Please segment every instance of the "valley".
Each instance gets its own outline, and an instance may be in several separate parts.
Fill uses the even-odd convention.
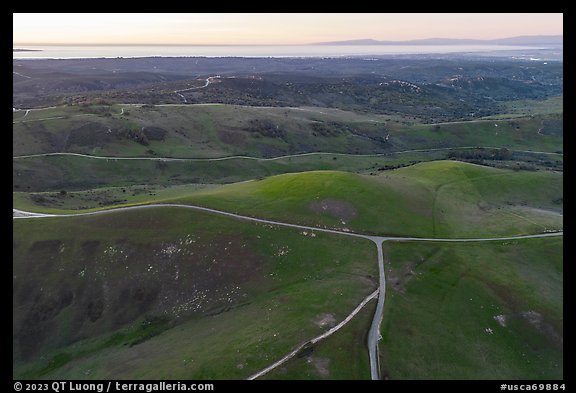
[[[356,58],[164,58],[13,60],[13,377],[19,379],[563,379],[563,63],[474,57],[426,58],[408,57],[367,60]]]

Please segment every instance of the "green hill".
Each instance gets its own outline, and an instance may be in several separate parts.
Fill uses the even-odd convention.
[[[539,113],[511,119],[479,120],[432,124],[421,124],[392,115],[377,115],[319,107],[255,107],[235,105],[211,104],[205,105],[165,106],[140,105],[132,106],[107,105],[69,106],[30,111],[25,117],[21,110],[13,114],[13,156],[58,152],[71,152],[103,156],[200,158],[244,155],[262,158],[317,151],[357,154],[383,153],[414,149],[481,146],[552,152],[562,151],[563,123],[561,113]]]
[[[386,172],[376,177],[342,172],[320,171],[274,176],[260,181],[248,182],[199,191],[187,197],[177,198],[174,202],[196,204],[253,216],[274,219],[282,221],[383,235],[394,235],[428,237],[494,237],[500,235],[516,235],[562,228],[562,174],[549,172],[519,172],[486,167],[453,161],[434,161]]]
[[[185,380],[246,379],[291,353],[295,356],[257,379],[369,379],[372,373],[366,340],[377,309],[375,294],[386,295],[377,351],[382,379],[561,380],[563,376],[563,235],[563,209],[563,62],[513,59],[399,58],[173,58],[13,60],[13,208],[31,212],[67,214],[63,217],[22,218],[17,211],[13,222],[13,380]],[[349,317],[346,325],[321,341],[310,343]]]
[[[403,152],[380,155],[368,155],[364,156],[340,154],[316,153],[265,160],[236,157],[228,159],[208,160],[118,159],[101,159],[70,155],[56,155],[15,158],[13,162],[13,191],[19,192],[75,191],[93,189],[97,193],[99,189],[110,187],[169,187],[187,185],[223,184],[263,178],[277,174],[324,170],[331,170],[373,174],[420,162],[450,159],[470,160],[479,164],[518,170],[537,170],[541,169],[563,171],[563,155],[503,151],[511,156],[506,160],[490,158],[494,155],[503,153],[501,149],[442,149],[440,150]]]
[[[376,285],[375,247],[368,241],[321,234],[313,238],[303,231],[244,222],[175,208],[156,208],[139,211],[119,211],[102,215],[14,221],[14,377],[24,378],[244,378],[279,359],[301,343],[323,331],[313,322],[330,315],[330,320],[341,321]],[[388,293],[383,336],[383,374],[393,378],[511,378],[520,377],[557,378],[562,368],[557,341],[561,339],[561,269],[539,260],[561,261],[561,240],[534,240],[468,245],[386,244]],[[558,172],[505,170],[455,161],[433,161],[369,175],[335,171],[316,171],[278,175],[259,180],[205,188],[186,186],[145,191],[131,200],[131,204],[162,202],[198,205],[255,217],[347,231],[385,235],[450,238],[491,237],[538,233],[563,229],[563,174]],[[270,374],[269,378],[366,378],[366,350],[362,346],[367,317],[364,312],[351,325],[315,348],[316,354],[295,358]],[[478,326],[496,331],[494,315],[472,310],[467,311],[468,322],[462,326],[453,311],[466,309],[468,294],[510,319],[505,337],[488,343]],[[407,350],[422,351],[420,362],[431,362],[437,366],[415,369],[403,361]],[[15,207],[38,207],[28,193],[14,193]],[[333,345],[351,350],[357,366],[351,370]],[[413,333],[416,337],[410,347],[399,346],[397,338],[409,339]],[[527,367],[516,352],[538,361]],[[425,344],[431,335],[446,348]],[[473,343],[475,349],[462,352],[465,343]],[[503,365],[497,374],[489,361]],[[413,326],[399,332],[396,323]],[[76,193],[75,198],[87,198],[86,192]],[[456,337],[441,332],[447,326]],[[74,199],[65,192],[60,201]],[[54,204],[53,212],[67,208]],[[109,208],[105,200],[97,209]],[[454,357],[464,361],[454,366]]]
[[[493,168],[455,161],[433,161],[389,171],[383,171],[374,176],[335,171],[314,171],[273,176],[260,180],[207,188],[181,187],[140,192],[137,196],[129,196],[118,189],[110,196],[91,201],[93,208],[160,201],[168,203],[189,203],[241,214],[287,222],[374,234],[428,237],[493,237],[501,235],[516,235],[561,229],[563,220],[563,173],[544,171],[528,172]],[[90,195],[85,192],[67,195],[14,193],[14,206],[35,211],[55,212],[77,210]],[[116,204],[114,198],[122,198]]]
[[[388,289],[384,316],[381,328],[380,357],[382,372],[388,379],[459,379],[534,380],[563,379],[563,238],[546,238],[484,243],[452,244],[410,243],[384,243]]]
[[[13,350],[14,378],[101,379],[115,378],[182,379],[245,378],[279,359],[299,344],[317,336],[343,319],[376,287],[376,248],[367,240],[250,223],[178,208],[155,208],[142,211],[117,212],[96,216],[14,220],[13,267]],[[362,350],[355,355],[363,358],[367,354]]]

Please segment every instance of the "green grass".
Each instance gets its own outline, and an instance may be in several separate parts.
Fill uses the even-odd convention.
[[[318,170],[339,170],[357,172],[368,171],[376,173],[378,169],[385,166],[408,165],[415,161],[445,158],[447,152],[431,152],[427,153],[406,153],[388,156],[359,157],[343,155],[317,155],[293,157],[269,161],[262,161],[243,159],[234,159],[219,161],[173,161],[161,162],[141,160],[102,160],[70,156],[53,156],[18,159],[13,160],[13,183],[14,191],[45,191],[78,190],[99,187],[139,185],[174,185],[194,183],[230,183],[260,178],[277,174]]]
[[[548,98],[544,100],[525,100],[509,101],[504,103],[505,110],[509,113],[507,113],[491,116],[491,118],[516,117],[530,115],[553,114],[563,114],[563,95]]]
[[[544,171],[529,172],[500,169],[453,161],[434,161],[389,171],[377,171],[374,176],[334,171],[315,171],[274,176],[260,180],[192,191],[193,187],[166,188],[165,192],[125,201],[114,206],[158,202],[195,204],[241,214],[287,222],[383,235],[434,237],[492,237],[502,235],[519,235],[561,229],[563,225],[563,173]],[[53,206],[42,206],[32,200],[32,195],[14,193],[14,207],[45,212],[73,212],[73,204],[58,203],[64,199],[53,194]]]
[[[210,162],[176,162],[104,160],[65,156],[49,156],[14,160],[13,171],[13,182],[15,191],[42,191],[81,190],[99,187],[115,187],[133,185],[174,185],[194,183],[206,184],[215,183],[226,183],[247,180],[266,175],[270,171],[264,166],[260,166],[256,161],[242,160]],[[283,170],[290,171],[290,167]]]
[[[395,171],[397,176],[402,179],[410,179],[422,185],[433,195],[431,204],[433,227],[433,232],[436,237],[463,237],[509,235],[532,233],[561,228],[563,223],[562,215],[563,177],[561,173],[545,172],[520,172],[486,167],[449,161],[437,161],[412,166]]]
[[[550,152],[563,151],[563,128],[560,120],[563,114],[559,114],[545,114],[512,119],[481,120],[445,123],[434,125],[423,124],[398,128],[393,130],[390,135],[391,140],[397,141],[396,145],[405,148],[422,148],[468,146],[505,147],[510,149],[540,151]],[[537,133],[540,129],[552,120],[556,122],[553,128],[550,132],[542,134]]]
[[[91,356],[111,347],[123,345],[130,348],[157,336],[172,327],[165,319],[157,318],[144,318],[139,324],[135,323],[128,328],[112,334],[106,339],[95,340],[87,344],[81,345],[81,350],[70,351],[57,353],[49,358],[44,368],[36,369],[32,369],[23,373],[21,377],[25,379],[45,376],[57,371],[75,360]]]
[[[370,369],[367,345],[367,336],[374,314],[376,303],[373,299],[345,326],[332,335],[314,345],[312,352],[302,356],[297,355],[268,373],[259,378],[265,380],[314,380],[318,379],[331,380],[335,379],[354,380],[370,380]]]
[[[333,171],[316,171],[310,172],[275,176],[258,181],[225,186],[213,191],[197,192],[185,198],[174,199],[174,202],[197,204],[259,217],[272,218],[279,221],[294,222],[312,226],[321,226],[381,233],[388,231],[395,233],[407,233],[414,229],[421,234],[431,231],[430,220],[419,212],[421,198],[427,197],[418,193],[423,189],[417,185],[408,184],[404,189],[376,181],[371,177]]]
[[[485,167],[452,161],[436,161],[390,171],[377,176],[364,176],[341,172],[323,171],[275,176],[260,181],[231,185],[212,190],[202,190],[184,198],[177,198],[174,202],[196,204],[238,213],[283,221],[384,235],[435,237],[492,237],[500,235],[518,235],[562,228],[562,174],[549,172],[520,172]]]
[[[31,379],[243,379],[282,357],[299,344],[325,331],[314,322],[328,313],[340,322],[376,285],[377,266],[374,245],[366,240],[267,226],[176,208],[155,208],[84,217],[13,221],[13,377]],[[447,150],[365,157],[331,154],[294,157],[268,161],[243,160],[171,162],[104,160],[59,156],[13,159],[13,206],[25,210],[56,213],[94,210],[156,202],[189,203],[272,220],[383,235],[442,237],[492,237],[558,230],[563,228],[563,173],[501,169],[447,160]],[[383,376],[393,379],[558,379],[563,378],[562,238],[471,244],[385,243],[388,288],[380,349]],[[489,146],[550,152],[563,152],[562,96],[543,101],[509,102],[506,113],[473,122],[416,124],[390,117],[322,108],[263,108],[226,105],[155,107],[126,107],[123,115],[120,106],[63,107],[13,114],[13,155],[66,150],[97,155],[197,157],[218,157],[236,154],[265,157],[308,151],[367,153],[464,146]],[[316,345],[311,355],[292,359],[263,379],[369,379],[366,334],[374,309],[373,301],[339,332]],[[138,131],[155,126],[168,131],[163,141],[150,140],[148,145],[107,135],[122,128]],[[490,165],[547,167],[546,160],[562,161],[562,156],[516,153],[511,161],[490,161]],[[284,136],[272,138],[251,130],[255,120],[263,121]],[[504,314],[508,326],[502,327],[493,317]],[[317,124],[334,133],[317,134]],[[380,139],[389,134],[388,144]]]
[[[380,346],[382,373],[390,379],[563,379],[563,295],[562,239],[533,239],[477,244],[384,243],[387,262],[387,280],[388,286]],[[506,325],[501,327],[495,316],[504,316]],[[530,321],[530,313],[537,318]]]
[[[283,356],[299,343],[321,334],[324,330],[313,322],[326,311],[340,321],[375,288],[377,269],[375,249],[370,241],[318,233],[313,237],[302,231],[232,220],[227,218],[175,208],[157,208],[144,211],[117,212],[99,216],[14,221],[13,267],[14,277],[13,336],[14,378],[152,378],[184,379],[244,378]],[[146,320],[162,322],[152,326],[146,325]]]
[[[14,333],[15,377],[29,378],[244,378],[275,361],[298,345],[322,332],[313,322],[326,313],[332,313],[338,322],[374,287],[376,271],[374,249],[368,242],[318,234],[314,239],[292,230],[232,221],[220,217],[168,208],[61,219],[21,220],[14,222]],[[555,238],[455,245],[406,243],[386,243],[388,288],[381,344],[383,375],[393,379],[554,379],[562,377],[562,240]],[[199,190],[183,187],[162,190],[166,201],[200,204],[259,217],[343,228],[341,224],[358,231],[403,231],[407,235],[454,237],[510,235],[562,228],[562,173],[545,172],[517,172],[451,161],[434,161],[369,176],[330,171],[281,175],[258,181]],[[171,258],[162,253],[174,244],[209,260],[228,241],[244,243],[251,252],[245,261],[257,260],[262,269],[241,284],[248,298],[234,299],[230,306],[215,293],[201,311],[175,315],[178,297],[168,297],[169,322],[151,330],[141,329],[142,322],[158,311],[141,310],[137,299],[127,297],[129,320],[118,326],[111,313],[88,323],[94,307],[87,299],[102,299],[101,288],[113,288],[111,300],[126,288],[121,279],[127,272],[146,288],[170,281],[170,277],[151,278]],[[316,347],[312,356],[294,359],[270,374],[267,378],[367,378],[365,337],[368,315],[366,309],[351,324]],[[39,331],[22,331],[22,327],[39,315],[47,315],[51,325],[35,324]],[[40,347],[21,349],[29,334],[40,338]],[[507,329],[500,332],[496,315],[507,317]],[[187,288],[204,279],[196,268]],[[235,275],[217,282],[233,286]],[[159,200],[160,195],[147,195],[141,201]],[[44,295],[34,294],[38,287],[49,289]],[[95,280],[96,286],[82,283],[86,278]],[[189,245],[189,234],[200,243]],[[119,308],[112,301],[106,311]],[[74,301],[68,305],[70,290]],[[22,203],[22,194],[13,198]],[[194,296],[185,290],[185,299]],[[347,364],[352,356],[354,368]]]
[[[13,193],[13,206],[22,210],[31,211],[41,207],[44,212],[72,212],[80,210],[92,210],[104,207],[112,207],[118,205],[124,206],[175,198],[187,195],[201,189],[214,188],[221,185],[209,184],[184,184],[186,185],[163,186],[148,185],[117,187],[106,187],[83,191],[68,191],[30,193],[18,192]]]
[[[99,155],[133,157],[137,156],[180,157],[198,158],[243,155],[258,157],[270,157],[305,152],[317,151],[359,154],[390,152],[411,149],[474,146],[484,146],[554,152],[562,149],[562,132],[561,113],[531,112],[520,118],[446,123],[436,125],[401,122],[392,116],[371,115],[324,108],[274,108],[228,105],[201,105],[153,107],[124,106],[125,113],[120,116],[121,106],[65,107],[30,112],[24,121],[21,112],[14,113],[13,138],[13,155],[20,155],[62,151]],[[150,138],[146,144],[122,135],[119,130],[130,129],[138,133],[154,127],[161,128],[165,134],[161,139]],[[541,134],[537,131],[547,122],[551,131]],[[50,117],[65,117],[61,119],[38,121]]]
[[[383,151],[382,147],[368,140],[356,137],[350,132],[339,132],[331,136],[319,134],[314,131],[314,124],[327,123],[330,127],[339,124],[371,129],[374,121],[385,122],[381,116],[356,114],[351,112],[321,108],[265,108],[228,105],[192,105],[184,106],[150,107],[124,106],[124,114],[120,115],[121,107],[67,107],[30,112],[24,119],[19,111],[14,114],[13,139],[13,149],[14,155],[61,151],[66,151],[98,155],[127,156],[200,157],[218,157],[238,154],[265,157],[298,152],[319,150],[342,152],[370,152]],[[116,137],[120,128],[139,130],[148,127],[159,127],[167,132],[163,140],[149,140],[149,144],[141,144],[129,139]],[[253,121],[260,121],[272,128],[260,133]],[[82,135],[81,129],[89,124],[95,130],[91,135]],[[52,117],[65,117],[55,119],[39,120]],[[107,112],[107,115],[98,115],[98,112]],[[276,131],[284,136],[277,138]]]

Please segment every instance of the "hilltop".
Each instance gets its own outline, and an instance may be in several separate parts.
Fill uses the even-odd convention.
[[[397,41],[392,41],[368,39],[362,39],[339,41],[322,42],[309,44],[312,45],[524,45],[528,46],[537,45],[563,45],[563,35],[537,35],[535,36],[522,36],[494,39],[467,39],[445,38],[432,38]]]

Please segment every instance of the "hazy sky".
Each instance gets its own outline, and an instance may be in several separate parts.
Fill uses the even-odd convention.
[[[315,42],[370,38],[378,40],[404,40],[435,37],[488,39],[527,35],[563,35],[563,17],[561,13],[479,14],[432,14],[341,13],[337,14],[324,13],[228,14],[210,14],[206,13],[192,14],[91,14],[87,13],[49,14],[20,13],[13,15],[13,44],[45,43],[86,44],[96,43],[117,44],[121,43],[136,44],[303,44]]]

